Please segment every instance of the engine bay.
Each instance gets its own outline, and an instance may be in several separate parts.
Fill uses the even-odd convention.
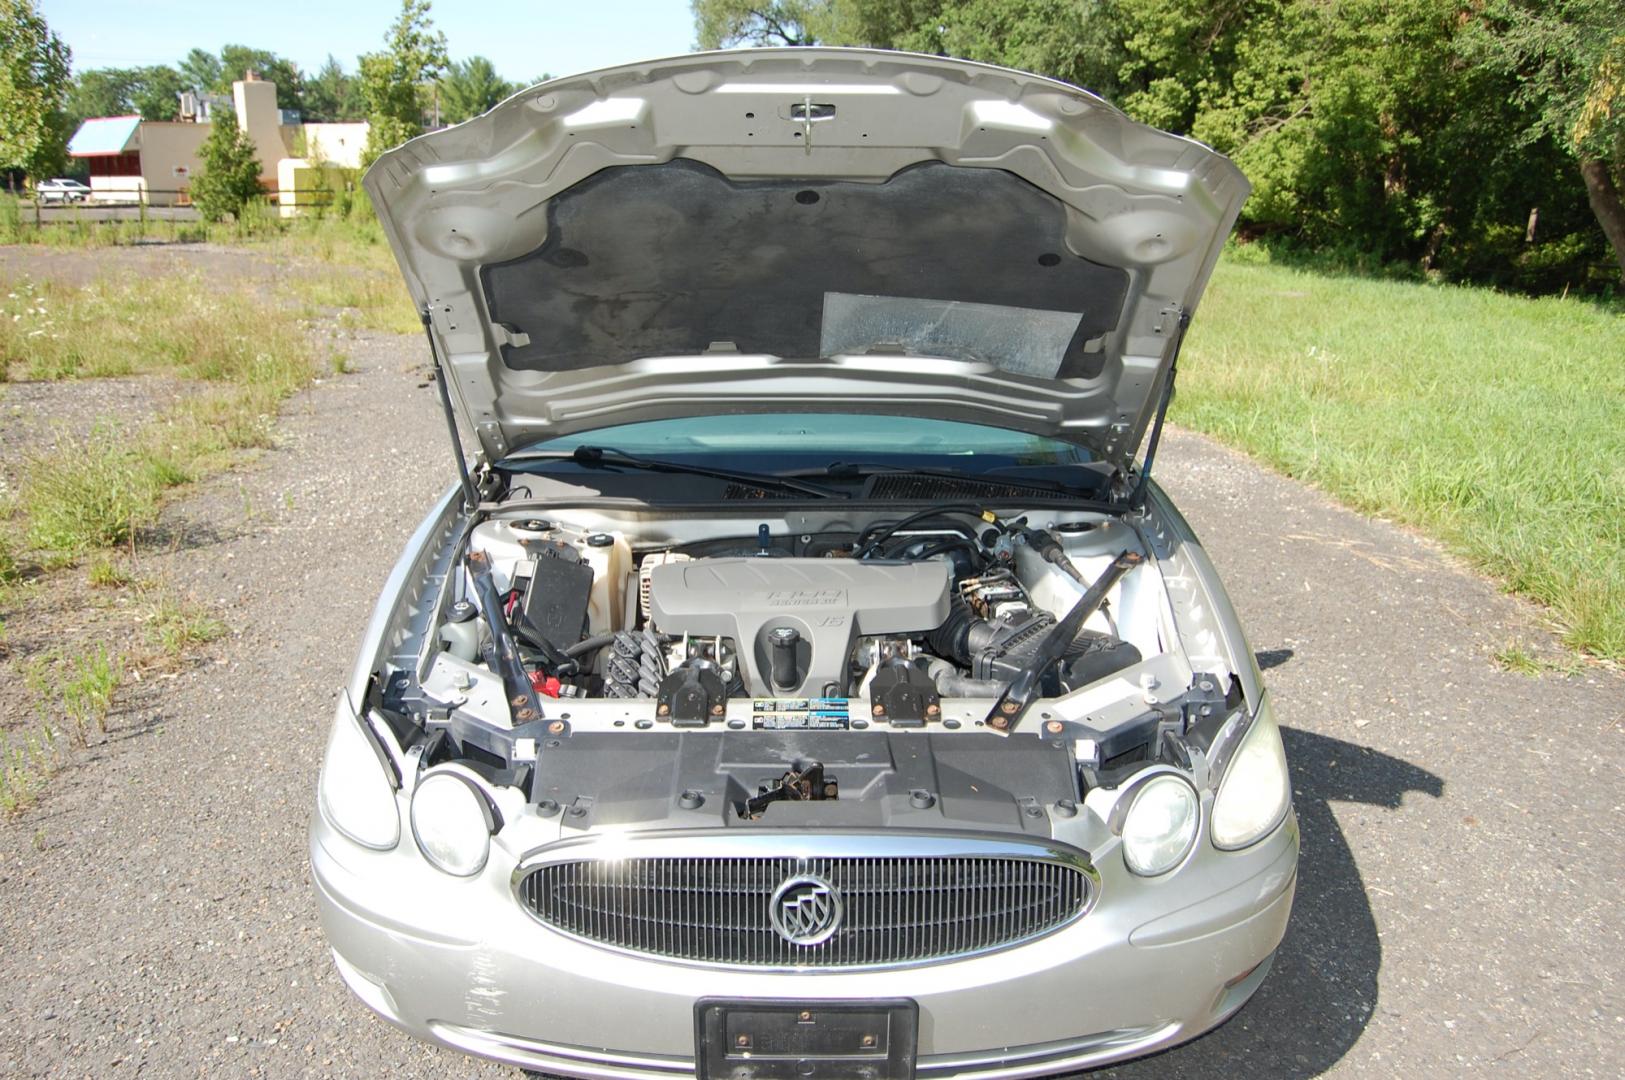
[[[960,777],[961,801],[991,798],[1016,808],[1040,786],[1049,805],[1159,761],[1183,762],[1240,699],[1228,673],[1195,662],[1180,644],[1167,587],[1138,531],[1118,517],[1088,512],[1058,513],[1043,522],[952,505],[897,517],[881,511],[853,519],[800,514],[755,521],[676,520],[597,507],[555,511],[552,517],[500,512],[468,521],[442,552],[443,586],[421,609],[393,670],[380,673],[379,711],[431,762],[453,760],[525,790],[538,807],[600,803],[593,820],[657,821],[665,802],[722,790],[733,820],[783,819],[789,804],[816,804],[820,819],[870,823],[873,814],[938,805]],[[957,754],[972,755],[980,785],[940,766]],[[626,792],[629,761],[648,790]],[[910,777],[928,761],[931,778]]]

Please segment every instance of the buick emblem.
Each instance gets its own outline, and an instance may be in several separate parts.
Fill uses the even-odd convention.
[[[843,914],[843,904],[839,893],[829,882],[813,874],[798,874],[783,881],[774,892],[769,903],[769,914],[774,930],[790,944],[807,947],[821,944],[833,936],[839,928]]]

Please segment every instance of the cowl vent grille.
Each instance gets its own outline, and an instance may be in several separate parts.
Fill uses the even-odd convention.
[[[1043,487],[971,477],[962,478],[930,477],[882,474],[874,478],[867,493],[867,498],[889,500],[942,500],[962,498],[1012,498],[1055,497],[1056,492]]]
[[[742,500],[746,501],[806,498],[806,494],[787,488],[761,487],[730,481],[724,491],[723,498],[728,501]]]

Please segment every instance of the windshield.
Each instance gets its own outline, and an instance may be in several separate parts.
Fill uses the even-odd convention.
[[[720,465],[727,458],[756,469],[876,463],[899,467],[926,465],[975,471],[1014,466],[1079,465],[1093,460],[1083,447],[1024,433],[962,422],[882,415],[788,413],[784,414],[746,414],[680,418],[613,426],[554,439],[528,448],[527,452],[569,452],[580,446],[609,447],[632,454],[663,459],[698,459]]]

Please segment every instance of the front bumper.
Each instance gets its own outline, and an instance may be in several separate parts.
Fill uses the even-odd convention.
[[[370,1008],[414,1035],[471,1054],[539,1071],[589,1078],[645,1080],[694,1074],[694,1003],[705,997],[792,1000],[910,998],[919,1006],[918,1076],[944,1079],[1010,1080],[1096,1066],[1162,1049],[1202,1034],[1235,1012],[1261,983],[1285,930],[1295,884],[1299,834],[1292,815],[1267,839],[1239,853],[1205,849],[1164,880],[1134,879],[1117,858],[1102,860],[1100,897],[1085,917],[1048,937],[992,954],[907,969],[803,973],[723,970],[619,953],[559,935],[526,914],[510,890],[511,861],[494,845],[490,865],[474,879],[454,879],[428,866],[407,835],[393,852],[363,850],[339,834],[318,813],[313,824],[311,855],[322,920],[343,979]]]

